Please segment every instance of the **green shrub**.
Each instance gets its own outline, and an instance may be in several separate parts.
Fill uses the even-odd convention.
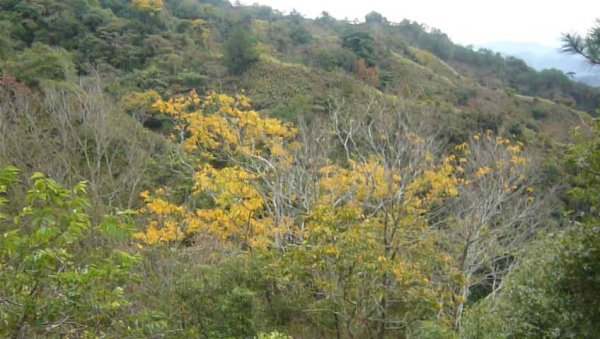
[[[16,55],[7,62],[5,69],[8,74],[13,75],[30,86],[35,85],[44,80],[65,81],[70,76],[75,75],[75,69],[69,53],[61,49],[52,47],[39,43],[34,43],[31,47]]]
[[[0,336],[12,337],[106,336],[127,328],[128,308],[132,305],[130,297],[126,291],[128,284],[136,279],[134,271],[140,258],[117,248],[111,249],[100,245],[109,241],[114,245],[125,240],[131,232],[131,226],[121,217],[106,217],[99,223],[93,223],[86,211],[90,205],[86,197],[86,183],[80,183],[69,189],[64,188],[54,181],[39,173],[34,174],[30,179],[32,183],[23,202],[12,199],[20,188],[19,171],[13,167],[8,167],[0,171],[0,293],[2,300],[0,311]]]
[[[225,62],[230,74],[239,75],[243,73],[248,69],[256,62],[258,61],[258,53],[256,49],[255,44],[250,34],[242,27],[236,27],[231,34],[224,47]]]

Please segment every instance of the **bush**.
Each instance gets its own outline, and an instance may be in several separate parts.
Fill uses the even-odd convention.
[[[317,52],[316,58],[315,62],[317,67],[330,71],[336,68],[344,69],[347,72],[352,72],[357,60],[356,56],[350,51],[343,49],[324,49]]]
[[[70,54],[61,49],[55,49],[49,46],[39,43],[34,43],[31,48],[25,50],[17,55],[8,62],[5,69],[7,73],[15,76],[30,86],[39,84],[39,82],[45,80],[64,81],[71,75],[75,75],[75,69]]]
[[[500,295],[493,299],[489,299],[468,312],[465,318],[463,332],[464,337],[508,338],[587,338],[596,337],[600,330],[600,306],[590,301],[600,299],[600,227],[589,225],[581,225],[570,231],[556,236],[550,236],[528,249],[528,258],[508,278]]]

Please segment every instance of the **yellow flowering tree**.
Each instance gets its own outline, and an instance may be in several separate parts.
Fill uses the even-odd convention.
[[[180,143],[184,151],[195,156],[197,171],[194,180],[193,194],[210,201],[201,208],[172,205],[158,195],[145,194],[147,214],[151,216],[151,220],[145,232],[139,233],[138,237],[148,243],[175,241],[199,232],[207,232],[221,239],[232,241],[245,247],[266,247],[273,240],[280,244],[282,235],[290,226],[290,217],[285,216],[282,196],[291,197],[291,191],[280,185],[285,172],[295,161],[291,151],[299,146],[294,141],[297,130],[275,119],[262,117],[258,112],[251,110],[249,99],[242,94],[234,97],[212,92],[203,98],[193,92],[188,95],[172,98],[166,101],[158,100],[152,107],[172,118],[175,123],[175,132],[172,136],[174,142]]]
[[[540,210],[531,183],[531,166],[525,159],[523,145],[488,133],[474,136],[470,142],[458,145],[445,157],[433,138],[422,137],[407,125],[375,116],[368,125],[333,115],[332,139],[339,141],[347,158],[312,161],[315,155],[299,151],[309,146],[296,142],[298,131],[289,124],[263,116],[251,109],[248,97],[211,93],[202,97],[193,92],[187,95],[158,101],[151,106],[174,121],[172,140],[194,159],[195,172],[190,199],[183,204],[174,203],[167,188],[143,193],[147,228],[136,237],[148,244],[191,242],[200,234],[219,239],[223,245],[251,250],[274,248],[280,250],[265,252],[275,285],[308,291],[312,297],[302,308],[320,324],[345,337],[384,336],[393,330],[400,335],[408,335],[409,329],[423,319],[437,319],[446,326],[459,326],[464,306],[474,289],[483,285],[486,276],[493,276],[492,291],[505,270],[510,268],[513,247],[536,230],[535,213]]]
[[[350,161],[348,168],[332,165],[321,168],[320,175],[318,203],[308,217],[302,246],[293,248],[289,254],[292,264],[300,264],[308,269],[297,269],[298,280],[308,271],[315,294],[322,295],[310,308],[317,314],[330,314],[316,318],[323,324],[337,330],[341,336],[372,336],[376,333],[384,333],[392,328],[404,328],[424,317],[438,317],[451,319],[453,298],[452,287],[461,281],[460,272],[454,269],[450,256],[438,247],[439,235],[431,226],[430,217],[446,200],[457,197],[462,179],[455,176],[457,164],[454,156],[436,161],[424,161],[421,168],[401,168],[388,165],[380,158],[374,157],[364,161]]]

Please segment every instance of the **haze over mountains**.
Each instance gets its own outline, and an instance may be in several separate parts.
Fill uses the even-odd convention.
[[[562,71],[566,74],[575,73],[570,75],[575,80],[593,86],[600,86],[600,78],[597,70],[592,69],[589,64],[582,58],[578,56],[562,53],[559,46],[554,47],[534,42],[516,42],[505,41],[501,42],[495,42],[478,45],[477,48],[487,48],[507,56],[513,56],[522,59],[530,66],[539,71],[546,69],[557,69]]]

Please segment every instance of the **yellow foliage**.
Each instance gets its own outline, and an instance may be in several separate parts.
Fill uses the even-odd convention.
[[[512,153],[517,154],[521,152],[521,146],[519,145],[512,145],[507,147],[507,150]]]
[[[139,232],[133,235],[134,237],[150,245],[167,242],[174,242],[183,240],[185,235],[181,228],[177,226],[176,222],[172,220],[167,220],[163,226],[159,228],[157,221],[151,221],[147,228],[145,232]]]
[[[143,212],[151,218],[146,230],[137,234],[137,238],[148,244],[155,244],[163,242],[171,242],[183,239],[184,236],[204,232],[224,240],[247,244],[254,247],[266,247],[273,230],[273,218],[265,217],[263,211],[265,203],[261,194],[255,187],[255,180],[259,177],[237,166],[216,169],[209,165],[205,165],[196,175],[196,183],[194,187],[194,194],[209,196],[214,204],[213,208],[190,209],[186,207],[173,204],[159,196],[165,193],[157,190],[155,197],[151,197],[147,191],[142,193],[146,203]]]
[[[165,200],[158,198],[153,199],[148,199],[146,202],[146,207],[149,212],[161,216],[175,214],[183,214],[184,212],[182,207],[170,203]]]
[[[455,145],[455,150],[459,151],[463,151],[467,149],[469,146],[467,142],[463,142],[465,143],[460,144],[456,146]]]
[[[458,187],[461,182],[456,174],[460,172],[459,168],[456,164],[456,156],[450,156],[443,159],[441,164],[424,171],[422,176],[415,179],[408,187],[407,197],[420,196],[425,196],[426,203],[439,203],[445,198],[449,198],[456,197],[459,193]]]
[[[164,4],[162,0],[132,0],[132,3],[139,11],[154,14],[160,13],[164,8]]]
[[[153,90],[142,92],[134,92],[128,95],[123,97],[122,102],[125,109],[130,112],[137,111],[146,111],[151,110],[154,103],[161,99],[161,97],[159,93]]]
[[[139,238],[149,244],[173,240],[168,235],[191,235],[202,232],[207,233],[224,240],[245,244],[254,247],[266,247],[274,236],[281,231],[275,226],[290,227],[291,218],[280,217],[276,220],[265,213],[266,201],[260,189],[261,181],[272,174],[276,167],[284,170],[293,163],[294,159],[290,149],[298,149],[302,146],[294,141],[296,130],[278,120],[261,117],[259,113],[250,109],[250,100],[241,94],[234,97],[213,92],[203,97],[192,92],[187,95],[164,100],[158,99],[151,107],[173,118],[176,124],[175,130],[184,151],[198,156],[193,195],[210,198],[210,206],[197,209],[172,204],[161,197],[165,193],[157,190],[154,198],[146,191],[142,195],[146,203],[144,211],[153,220]],[[244,166],[257,159],[271,164],[259,173]],[[177,222],[181,232],[162,230]],[[219,167],[212,166],[212,161],[219,161]],[[223,167],[223,160],[228,164]]]
[[[513,156],[510,161],[514,165],[523,165],[527,163],[527,162],[526,158],[519,156]]]
[[[476,177],[479,178],[483,177],[487,175],[492,172],[492,170],[491,168],[487,166],[482,166],[484,167],[479,168],[475,174]]]
[[[206,44],[208,41],[210,37],[211,32],[210,28],[208,28],[206,21],[205,21],[201,19],[197,19],[192,21],[191,26],[192,29],[195,34],[195,39],[202,44]]]
[[[390,169],[383,166],[374,158],[365,163],[359,163],[351,161],[351,169],[346,169],[332,165],[323,167],[320,171],[321,177],[321,186],[325,194],[320,198],[322,202],[333,202],[351,193],[355,193],[355,198],[359,201],[365,201],[369,199],[383,199],[399,189],[400,181],[400,177],[398,173],[393,173]]]
[[[161,112],[174,118],[179,130],[184,130],[189,137],[181,141],[186,152],[198,154],[205,160],[213,160],[225,156],[255,156],[260,157],[273,156],[289,163],[293,159],[286,149],[287,144],[292,143],[297,131],[289,125],[276,119],[261,117],[259,113],[250,109],[250,101],[244,94],[233,97],[212,92],[202,99],[193,91],[190,95],[172,98],[167,101],[158,100],[153,106]]]

